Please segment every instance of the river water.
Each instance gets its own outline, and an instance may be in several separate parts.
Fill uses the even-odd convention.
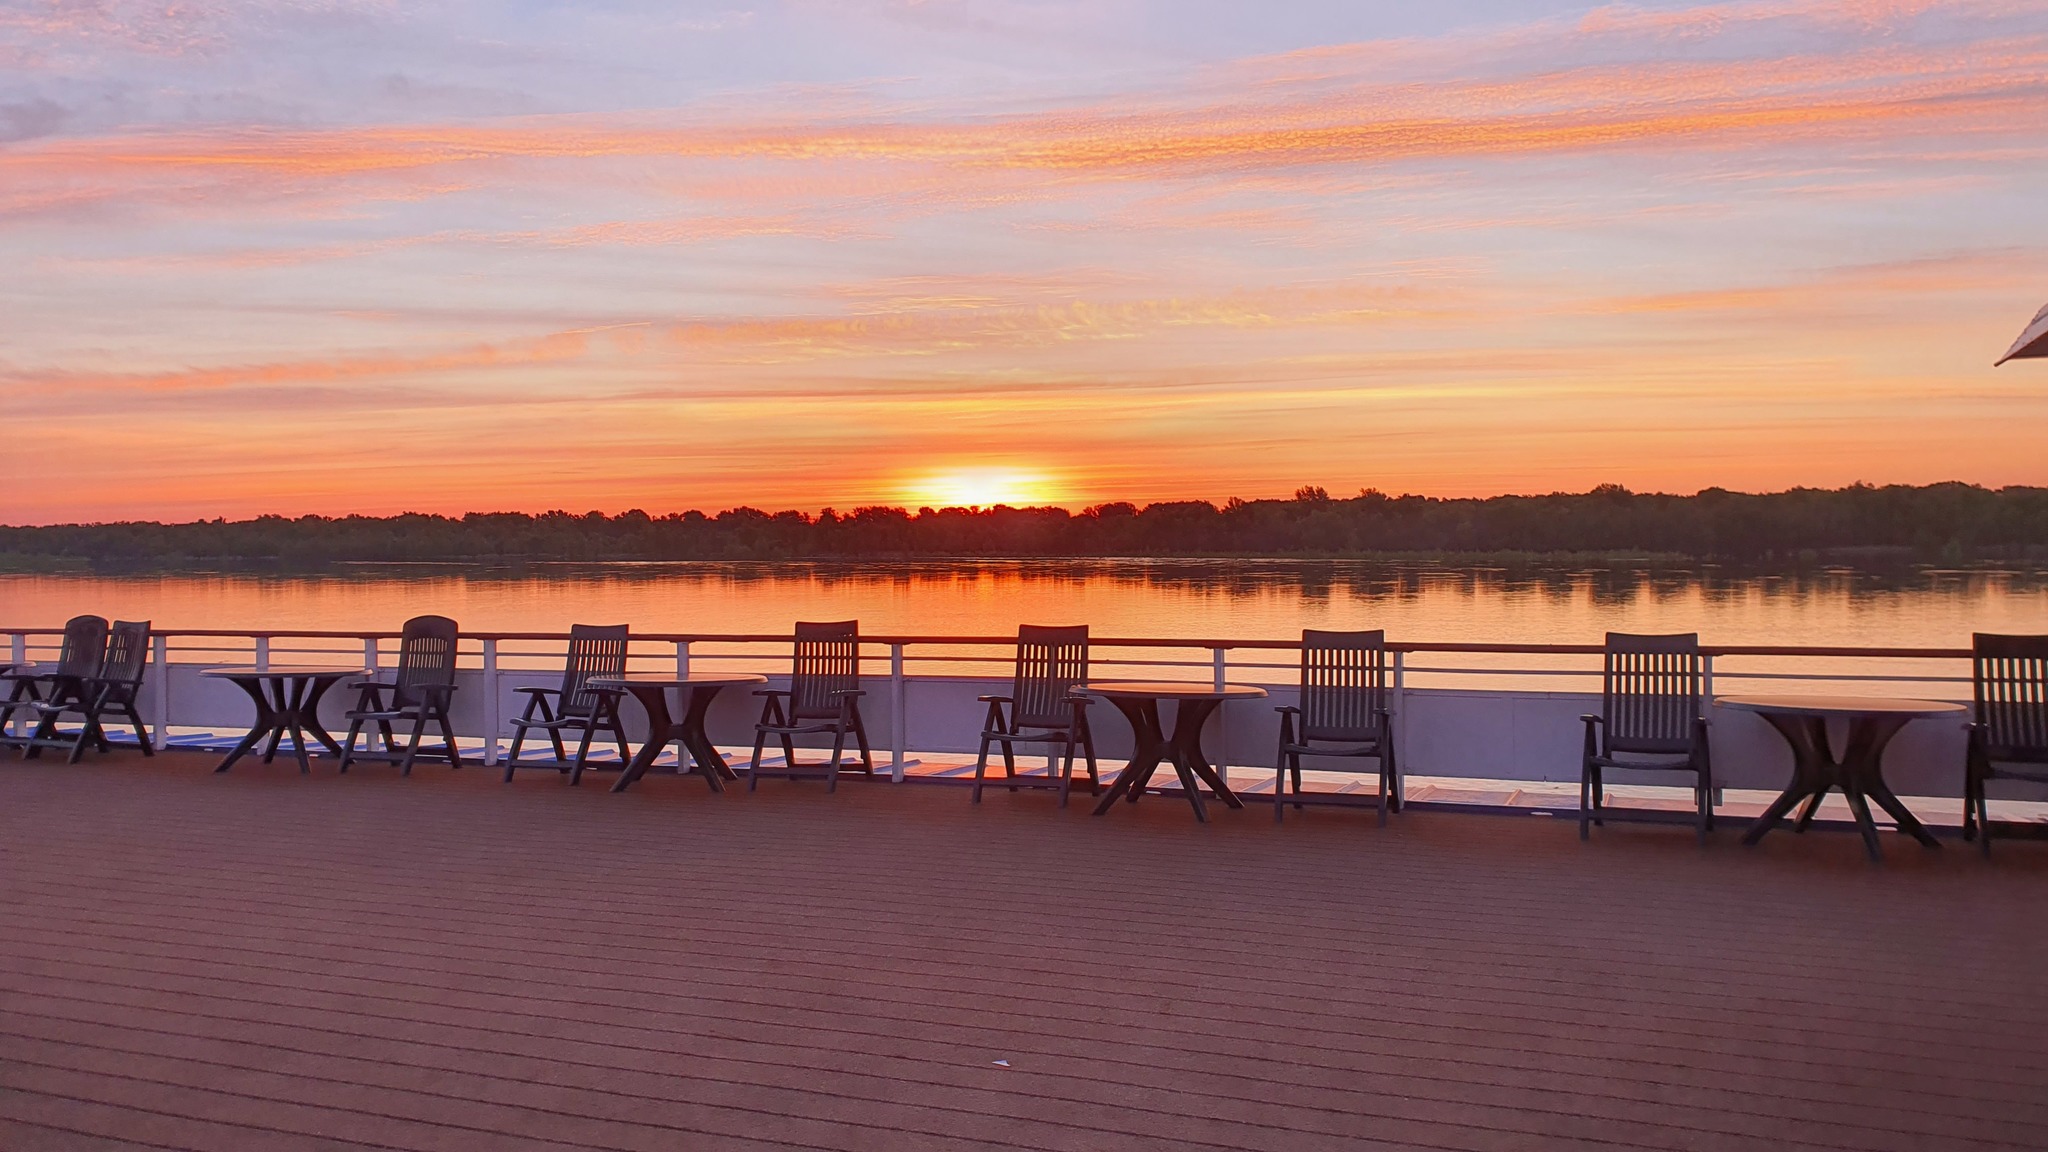
[[[795,620],[857,619],[868,634],[1006,634],[1020,623],[1089,623],[1098,636],[1247,639],[1296,637],[1303,628],[1385,628],[1391,640],[1593,644],[1606,631],[1697,631],[1708,644],[1966,646],[1973,631],[2048,633],[2048,573],[1911,570],[1887,573],[1830,570],[1787,576],[1697,571],[1444,569],[1355,562],[1193,561],[992,561],[832,564],[715,563],[527,566],[517,569],[381,566],[318,575],[192,574],[134,576],[0,575],[0,627],[46,627],[82,612],[152,621],[160,628],[389,630],[415,613],[445,613],[472,631],[559,631],[574,623],[625,623],[646,632],[785,632]]]

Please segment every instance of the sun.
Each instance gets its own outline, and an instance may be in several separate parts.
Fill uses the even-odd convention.
[[[914,506],[987,508],[1001,504],[1015,507],[1038,506],[1055,502],[1052,486],[1045,476],[1016,469],[997,467],[954,468],[924,476],[907,485],[904,496]]]

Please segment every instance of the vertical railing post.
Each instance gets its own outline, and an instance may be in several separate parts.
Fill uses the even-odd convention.
[[[1702,703],[1706,708],[1711,709],[1715,693],[1714,684],[1714,669],[1713,654],[1707,653],[1702,655],[1701,663],[1702,673]],[[1712,807],[1719,808],[1725,801],[1725,789],[1718,786],[1713,790],[1710,800]]]
[[[12,633],[11,652],[11,663],[18,668],[27,664],[27,638],[25,633]],[[11,730],[6,733],[18,737],[26,734],[26,721],[17,715],[10,720]]]
[[[1229,703],[1227,699],[1220,703],[1216,711],[1218,731],[1218,756],[1214,767],[1225,788],[1229,788],[1229,772],[1230,750],[1228,723]],[[1212,650],[1213,686],[1220,692],[1227,684],[1227,649],[1215,646]]]
[[[153,636],[153,657],[156,667],[156,693],[152,708],[150,739],[154,748],[161,749],[167,745],[170,710],[171,670],[169,660],[168,636],[161,634]]]
[[[484,731],[483,762],[486,767],[495,766],[498,761],[498,740],[501,723],[501,692],[498,643],[497,638],[485,638],[482,642],[483,687],[484,693],[483,725]]]
[[[1413,767],[1408,748],[1408,738],[1411,725],[1405,709],[1405,652],[1398,649],[1392,653],[1393,703],[1393,713],[1396,726],[1395,745],[1398,766],[1403,776],[1412,771]]]
[[[255,667],[259,670],[267,670],[270,662],[270,637],[259,635],[254,640],[255,646],[254,655]]]
[[[900,784],[905,778],[907,754],[906,719],[906,689],[904,671],[904,644],[892,642],[890,659],[891,709],[891,781]]]
[[[691,656],[691,642],[686,640],[675,642],[675,661],[676,677],[685,679],[690,676]]]
[[[363,642],[363,662],[370,676],[374,678],[379,671],[380,663],[379,641],[374,637],[364,637]]]

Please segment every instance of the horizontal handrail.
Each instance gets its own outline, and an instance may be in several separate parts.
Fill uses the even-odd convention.
[[[1701,645],[1703,656],[1823,657],[1889,659],[1970,659],[1972,649],[1882,646]],[[1601,644],[1573,644],[1401,641],[1387,641],[1389,652],[1526,655],[1601,655],[1605,650]],[[155,629],[153,634],[169,638],[398,640],[402,632],[377,630],[219,629]],[[1090,637],[1091,646],[1274,650],[1299,650],[1299,640],[1236,638]],[[863,634],[860,642],[879,646],[1015,645],[1016,635],[975,635]],[[703,633],[635,632],[631,638],[636,641],[676,643],[789,643],[792,633]],[[479,641],[543,641],[567,643],[568,632],[461,632],[461,639]],[[0,628],[0,635],[62,636],[62,627]]]

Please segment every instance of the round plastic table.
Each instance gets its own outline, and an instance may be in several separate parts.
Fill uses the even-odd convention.
[[[723,792],[725,780],[738,779],[705,732],[705,716],[712,701],[721,690],[729,686],[767,683],[767,677],[756,674],[697,674],[678,676],[654,674],[630,674],[620,677],[593,677],[591,687],[625,692],[633,696],[645,710],[649,723],[649,737],[610,791],[621,792],[643,776],[666,745],[679,741],[698,772],[702,774],[713,792]],[[683,717],[675,720],[667,704],[667,692],[677,690],[683,706]]]
[[[1200,786],[1205,783],[1217,798],[1233,809],[1245,807],[1207,760],[1200,747],[1200,734],[1208,716],[1227,700],[1265,698],[1267,690],[1254,686],[1145,681],[1093,681],[1071,689],[1075,695],[1106,700],[1121,711],[1133,727],[1134,756],[1095,808],[1094,815],[1104,815],[1120,797],[1135,804],[1161,762],[1172,764],[1198,821],[1208,820]],[[1177,703],[1172,733],[1164,733],[1158,707],[1161,700],[1172,700]]]
[[[1889,788],[1882,776],[1882,752],[1891,739],[1912,720],[1965,713],[1962,704],[1916,699],[1834,695],[1757,695],[1717,697],[1716,707],[1758,714],[1785,738],[1795,759],[1792,783],[1752,825],[1743,838],[1744,845],[1754,845],[1799,803],[1806,802],[1795,823],[1795,831],[1803,831],[1810,823],[1827,791],[1839,788],[1850,806],[1872,861],[1882,860],[1881,846],[1867,804],[1873,800],[1896,821],[1898,829],[1931,849],[1940,845]],[[1848,720],[1848,738],[1839,759],[1832,753],[1826,725],[1831,717]]]

